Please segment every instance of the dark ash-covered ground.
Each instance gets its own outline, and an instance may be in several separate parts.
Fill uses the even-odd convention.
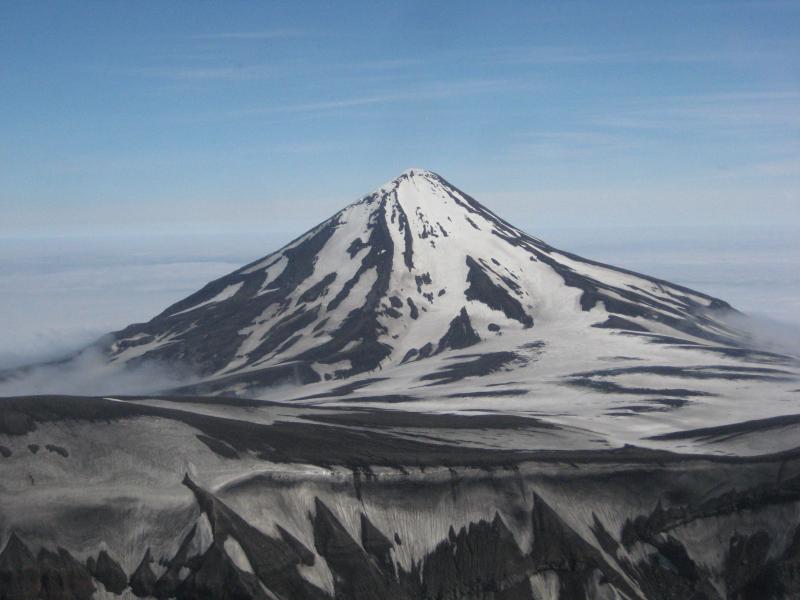
[[[688,455],[647,448],[546,449],[553,437],[580,435],[536,417],[486,414],[430,414],[275,403],[223,398],[46,397],[5,398],[0,405],[0,498],[0,599],[95,597],[345,599],[431,598],[598,599],[611,597],[645,599],[729,598],[760,600],[798,597],[800,586],[800,451],[750,457]],[[764,433],[795,425],[798,419],[785,418],[725,431],[697,431],[695,437]]]

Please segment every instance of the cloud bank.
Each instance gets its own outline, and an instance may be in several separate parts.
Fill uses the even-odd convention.
[[[191,384],[194,375],[162,365],[145,363],[131,370],[109,365],[97,350],[85,350],[103,335],[137,321],[147,320],[208,282],[278,248],[283,241],[258,234],[224,237],[209,235],[161,238],[64,239],[0,241],[0,350],[0,396],[55,393],[78,394],[128,394],[151,393]],[[528,227],[549,242],[582,255],[666,279],[724,299],[745,314],[728,316],[729,324],[743,333],[753,348],[800,356],[800,282],[795,269],[800,256],[793,237],[781,241],[774,235],[768,244],[762,239],[746,240],[729,232],[715,240],[700,232],[684,231],[677,238],[672,232],[601,230],[541,231]],[[273,398],[276,390],[271,387],[261,395]],[[38,367],[20,371],[21,365],[43,365]],[[72,355],[72,360],[54,362]]]
[[[84,395],[131,395],[155,393],[166,391],[192,383],[196,379],[191,372],[152,362],[146,362],[133,367],[122,367],[112,363],[94,346],[82,351],[70,359],[57,362],[0,373],[0,396],[36,395],[49,394]]]

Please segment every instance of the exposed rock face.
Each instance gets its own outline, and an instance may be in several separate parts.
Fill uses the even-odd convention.
[[[364,549],[378,564],[387,574],[394,575],[395,567],[391,554],[393,546],[392,542],[376,527],[371,523],[366,515],[362,513],[361,518],[361,544]]]
[[[257,578],[239,573],[242,569],[229,570],[231,575],[237,574],[236,580],[242,585],[249,585],[250,580],[263,582],[268,588],[281,597],[323,598],[324,594],[314,585],[301,577],[297,569],[298,565],[308,562],[310,551],[295,539],[291,542],[284,541],[283,536],[273,537],[265,534],[249,524],[236,513],[214,496],[199,487],[187,476],[184,480],[184,484],[193,491],[201,508],[210,521],[214,538],[212,549],[216,553],[225,548],[225,541],[229,538],[233,539],[242,549],[249,567],[249,575],[255,574]]]
[[[90,557],[87,561],[87,568],[94,578],[105,586],[106,590],[118,594],[127,588],[128,584],[128,578],[124,571],[118,563],[112,559],[106,551],[102,550],[99,554],[96,560]]]
[[[176,591],[175,598],[197,600],[208,598],[218,598],[222,600],[266,600],[270,598],[260,586],[256,577],[244,571],[237,567],[219,544],[215,543],[196,561],[196,567]]]
[[[141,597],[151,596],[155,594],[156,584],[156,576],[151,567],[153,560],[149,547],[145,552],[144,556],[136,569],[130,576],[130,587],[134,594]]]
[[[320,600],[334,598],[361,600],[493,598],[529,600],[568,600],[616,598],[677,600],[689,598],[759,600],[791,599],[800,595],[800,529],[797,516],[788,540],[766,506],[753,507],[760,522],[772,525],[749,533],[753,520],[741,511],[703,518],[689,527],[676,525],[648,540],[629,541],[629,550],[594,512],[591,525],[574,517],[581,503],[559,509],[534,492],[518,491],[518,497],[508,504],[513,483],[498,481],[490,486],[498,496],[486,500],[512,515],[467,518],[448,511],[455,524],[443,529],[448,517],[436,514],[423,515],[443,534],[410,530],[402,532],[424,550],[409,561],[395,533],[390,537],[361,512],[355,538],[346,506],[335,512],[318,496],[313,498],[313,511],[306,516],[308,526],[294,522],[309,535],[313,550],[279,526],[277,538],[251,525],[225,503],[186,477],[183,484],[193,492],[202,514],[209,520],[214,535],[207,546],[196,544],[200,535],[195,523],[171,559],[161,560],[168,567],[159,578],[153,573],[150,549],[131,578],[131,592],[138,597],[197,599],[203,598]],[[54,553],[43,548],[36,559],[20,537],[12,533],[0,557],[0,599],[89,599],[95,591],[91,576],[115,594],[125,590],[128,578],[105,551],[85,569],[63,548]],[[487,482],[479,479],[453,487],[453,506],[459,505],[459,495],[473,493]],[[364,501],[374,512],[376,498],[389,490],[375,482],[362,491]],[[800,490],[789,485],[782,508],[800,509]],[[608,514],[629,504],[631,498],[622,497],[610,505],[598,500],[594,506]],[[581,488],[603,481],[595,474],[567,476]],[[681,475],[654,472],[645,479],[678,483]],[[725,549],[698,539],[698,534],[727,541]],[[316,565],[315,584],[308,579],[310,566]],[[614,492],[624,481],[619,481],[601,490]],[[248,484],[263,490],[267,482],[255,481]],[[244,492],[230,490],[232,500]],[[552,479],[545,486],[552,494]],[[477,511],[490,514],[490,506]]]
[[[442,351],[446,349],[460,349],[469,347],[479,342],[480,338],[473,328],[468,314],[465,308],[462,308],[458,315],[450,323],[447,331],[443,337],[439,340],[438,347],[438,351]]]
[[[41,575],[39,565],[35,557],[21,540],[16,533],[12,532],[6,543],[4,550],[0,554],[0,599],[5,600],[11,600],[17,598],[38,598],[41,591]]]

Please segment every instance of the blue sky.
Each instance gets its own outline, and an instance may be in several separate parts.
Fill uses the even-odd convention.
[[[8,2],[0,2],[0,235],[155,231],[300,232],[410,166],[435,170],[497,212],[535,233],[538,227],[745,225],[770,229],[798,224],[800,211],[800,2],[149,2]]]

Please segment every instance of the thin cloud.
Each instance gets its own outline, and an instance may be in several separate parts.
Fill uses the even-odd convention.
[[[421,59],[405,58],[407,59],[379,59],[354,63],[348,66],[348,68],[370,70],[384,70],[399,69],[416,66],[423,64],[426,62]]]
[[[588,158],[600,155],[606,156],[613,153],[628,152],[647,144],[646,140],[631,135],[599,131],[575,129],[577,130],[559,131],[531,132],[520,136],[519,140],[510,145],[507,157],[512,160],[555,160],[562,161],[567,159]]]
[[[255,64],[247,65],[243,64],[227,65],[146,67],[138,69],[138,73],[149,77],[185,81],[218,80],[251,80],[275,78],[288,75],[305,66],[301,61],[289,60],[271,62],[267,64]],[[379,60],[354,63],[347,65],[336,65],[336,69],[343,71],[351,71],[356,73],[393,71],[421,64],[421,61],[410,59],[400,60]]]
[[[111,363],[101,350],[95,347],[90,347],[68,360],[10,371],[0,372],[0,397],[7,396],[50,394],[65,394],[88,395],[153,393],[180,387],[196,381],[197,377],[190,370],[171,364],[162,364],[155,361],[143,362],[134,367],[120,366]]]
[[[158,67],[141,69],[140,72],[146,76],[186,81],[197,80],[248,80],[270,78],[274,77],[285,71],[286,66],[268,65],[233,65],[235,66],[199,67]]]
[[[534,46],[532,47],[513,47],[496,49],[488,51],[481,62],[485,64],[532,65],[569,64],[589,64],[611,62],[629,61],[632,55],[627,53],[617,53],[599,52],[580,48],[564,46]]]
[[[228,112],[227,116],[245,116],[261,114],[282,113],[314,113],[376,105],[403,102],[434,100],[445,100],[450,98],[527,88],[529,85],[509,80],[471,80],[418,87],[414,90],[399,92],[389,92],[301,104],[267,106],[244,109]]]
[[[299,60],[283,60],[257,64],[214,64],[222,61],[225,56],[212,53],[202,53],[195,55],[188,54],[167,57],[182,59],[174,62],[185,62],[190,64],[179,64],[172,66],[163,66],[143,67],[136,70],[137,73],[148,77],[168,79],[179,81],[222,80],[251,80],[271,78],[295,74],[309,65]],[[356,62],[348,64],[337,64],[330,68],[338,71],[361,74],[375,72],[397,71],[420,65],[423,61],[415,59],[397,59],[395,60],[379,60]],[[209,64],[197,64],[202,61]]]
[[[790,159],[765,162],[755,164],[748,167],[748,172],[752,172],[755,175],[784,176],[789,176],[800,175],[800,158],[795,157]]]
[[[616,114],[609,114],[596,117],[592,123],[597,126],[625,129],[664,129],[673,131],[678,129],[705,130],[712,126],[725,133],[732,133],[770,128],[793,129],[800,127],[800,114],[797,109],[800,93],[794,90],[745,91],[660,98],[644,104],[634,105]]]
[[[265,40],[286,38],[304,35],[303,30],[293,29],[278,29],[274,30],[250,31],[238,31],[216,32],[192,35],[192,39],[213,40]]]
[[[512,65],[516,66],[533,65],[580,65],[662,63],[694,63],[751,60],[755,53],[733,53],[729,51],[709,52],[692,51],[681,52],[667,51],[661,52],[644,49],[638,49],[618,51],[607,51],[577,46],[540,45],[538,46],[521,46],[490,49],[484,52],[480,62],[489,65]],[[759,58],[770,58],[773,54],[758,53]]]
[[[736,166],[724,169],[721,173],[708,177],[722,179],[755,178],[794,177],[800,176],[800,157],[792,157],[790,158],[780,159]]]

